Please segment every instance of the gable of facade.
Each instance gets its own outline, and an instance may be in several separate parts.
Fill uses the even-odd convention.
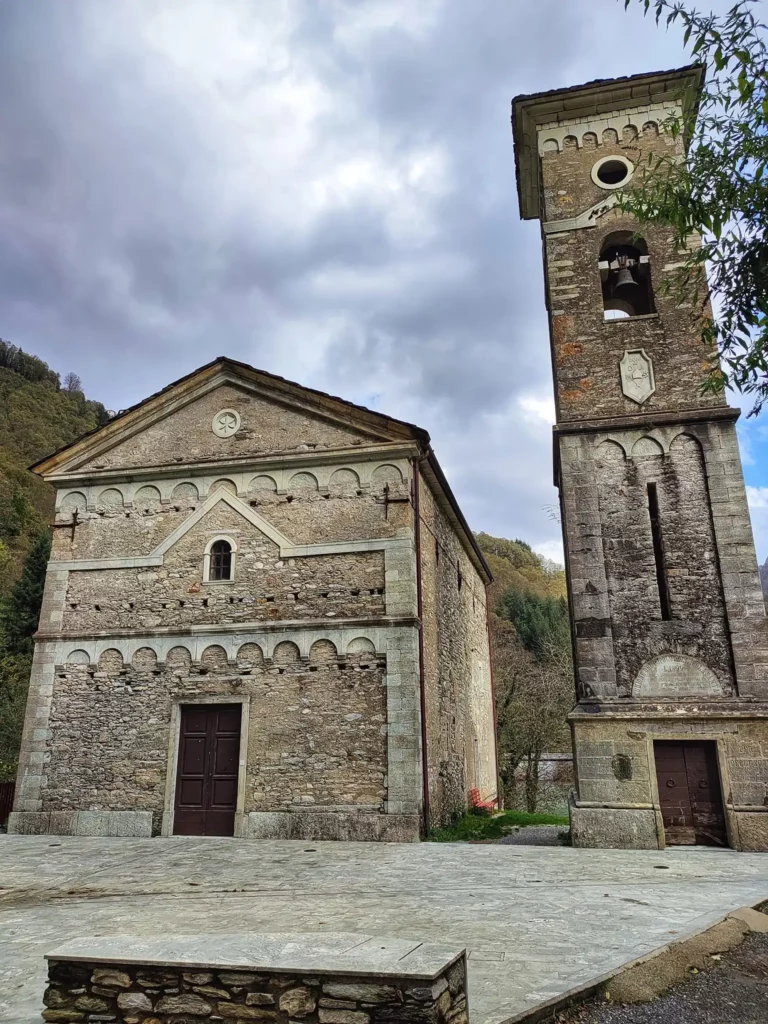
[[[294,384],[222,358],[166,388],[157,395],[120,414],[103,427],[32,467],[40,475],[87,473],[212,462],[225,463],[308,452],[336,451],[380,444],[428,441],[428,435],[419,428]]]

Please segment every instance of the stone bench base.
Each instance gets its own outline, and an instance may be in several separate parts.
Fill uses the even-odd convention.
[[[345,841],[419,842],[420,819],[418,815],[348,813],[312,811],[295,812],[250,812],[247,819],[247,839],[294,839],[306,841],[338,840]]]
[[[10,813],[8,824],[8,834],[31,835],[46,834],[64,836],[131,837],[143,838],[152,836],[152,814],[148,811],[73,811],[39,812],[22,811]]]
[[[304,841],[417,842],[420,838],[420,820],[419,815],[342,812],[303,811],[299,812],[252,812],[243,816],[243,822],[238,824],[238,832],[249,839],[294,839]],[[8,823],[8,834],[114,837],[152,837],[152,814],[148,811],[81,811],[39,812],[23,811],[11,812]]]
[[[140,941],[120,938],[77,940],[49,954],[49,983],[45,993],[43,1018],[50,1024],[176,1024],[210,1020],[321,1024],[468,1024],[465,951],[394,939],[380,939],[352,933],[324,933],[312,935],[202,935]]]

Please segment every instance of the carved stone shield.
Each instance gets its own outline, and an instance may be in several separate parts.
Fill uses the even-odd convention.
[[[652,360],[643,349],[626,350],[620,364],[620,370],[623,393],[634,402],[642,404],[655,392],[655,384]]]

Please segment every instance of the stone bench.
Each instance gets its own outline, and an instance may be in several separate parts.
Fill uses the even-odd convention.
[[[132,937],[75,939],[47,955],[49,976],[43,1018],[51,1024],[189,1024],[208,1020],[246,1024],[290,1024],[468,1024],[465,950],[399,939],[333,932],[312,934],[216,934],[139,939]]]

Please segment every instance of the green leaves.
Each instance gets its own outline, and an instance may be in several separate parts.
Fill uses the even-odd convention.
[[[678,0],[654,0],[656,20],[666,13],[667,26],[677,21],[684,26],[683,40],[693,56],[707,63],[710,69],[698,106],[698,119],[681,114],[665,123],[664,129],[674,137],[685,133],[691,141],[686,163],[650,159],[632,184],[619,198],[622,209],[640,221],[668,224],[673,229],[675,246],[688,252],[669,284],[681,305],[693,303],[692,315],[697,319],[706,352],[719,353],[720,367],[713,358],[702,386],[704,391],[721,391],[727,384],[755,397],[752,414],[756,414],[768,397],[768,322],[768,188],[768,48],[766,27],[754,14],[761,9],[756,0],[739,0],[724,15],[702,14]],[[703,248],[688,246],[690,237],[703,236]],[[649,3],[639,0],[647,14]]]
[[[9,597],[0,601],[0,655],[31,655],[33,647],[32,637],[37,629],[42,601],[46,570],[51,548],[51,535],[47,531],[38,535],[31,544],[23,565],[21,576],[14,586]]]
[[[498,610],[501,615],[511,621],[523,646],[540,659],[545,658],[550,654],[553,648],[567,647],[570,641],[570,630],[567,606],[564,598],[541,597],[536,594],[524,592],[511,587],[502,596]]]
[[[51,543],[50,534],[46,532],[35,538],[25,559],[21,576],[8,597],[0,598],[0,782],[14,778],[23,723],[33,646],[32,637],[37,628]]]

